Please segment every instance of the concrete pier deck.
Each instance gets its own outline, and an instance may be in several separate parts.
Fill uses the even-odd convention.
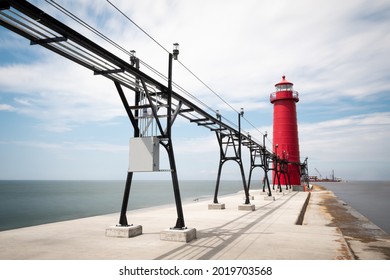
[[[197,238],[189,243],[160,240],[160,232],[174,225],[176,218],[176,210],[174,206],[164,206],[137,210],[128,212],[128,221],[143,228],[143,235],[131,238],[114,238],[105,236],[105,229],[116,224],[119,217],[118,213],[36,226],[0,232],[0,259],[17,260],[37,259],[42,260],[110,260],[132,259],[143,260],[192,260],[196,259],[207,260],[263,259],[282,260],[385,259],[389,259],[390,239],[388,235],[367,221],[363,226],[372,231],[370,239],[357,236],[345,235],[335,219],[336,215],[327,209],[326,202],[338,203],[331,192],[319,189],[312,191],[301,226],[296,224],[309,193],[305,192],[274,193],[275,200],[265,200],[265,195],[259,191],[250,191],[254,198],[251,203],[255,205],[256,211],[239,211],[237,206],[243,203],[243,193],[220,197],[220,202],[226,204],[226,209],[208,210],[209,200],[199,200],[183,204],[186,226],[197,230]],[[344,218],[355,213],[346,214],[349,210],[339,203],[339,213],[343,212]],[[365,220],[361,217],[356,219]]]

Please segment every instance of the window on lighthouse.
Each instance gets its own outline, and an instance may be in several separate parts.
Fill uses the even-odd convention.
[[[293,86],[290,84],[283,84],[281,85],[277,85],[276,87],[276,91],[293,91]]]

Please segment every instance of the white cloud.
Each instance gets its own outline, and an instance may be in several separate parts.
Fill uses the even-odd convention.
[[[1,141],[0,144],[14,145],[34,148],[46,150],[53,150],[66,152],[67,151],[89,151],[102,152],[117,153],[128,152],[128,146],[124,145],[117,145],[109,143],[99,142],[65,142],[57,143],[37,141],[14,141],[10,142],[5,141]]]
[[[370,170],[374,172],[374,167],[383,172],[387,165],[381,163],[388,161],[390,155],[389,151],[385,148],[390,137],[390,113],[386,112],[353,116],[317,123],[307,123],[299,124],[299,133],[301,153],[301,158],[309,156],[309,165],[312,171],[314,167],[325,170],[330,170],[336,166],[343,169],[344,176],[350,179],[370,179],[369,175],[365,174]],[[387,173],[378,174],[379,178],[385,178]],[[339,167],[342,162],[345,166]]]
[[[15,108],[13,106],[6,104],[0,104],[0,111],[15,111]]]
[[[389,8],[388,3],[381,1],[367,2],[363,0],[357,1],[315,1],[301,0],[292,5],[287,1],[259,1],[247,0],[244,4],[234,1],[119,1],[111,1],[165,47],[170,50],[173,42],[179,42],[181,46],[179,59],[226,100],[232,103],[267,99],[269,93],[282,74],[287,74],[298,88],[308,93],[307,101],[315,102],[328,99],[338,100],[344,97],[363,98],[389,89],[387,82],[388,65],[382,61],[390,59],[387,49],[390,44],[390,36],[387,31],[388,21],[384,16],[374,24],[367,19],[361,18],[364,14],[374,14]],[[163,73],[167,73],[167,54],[151,40],[105,1],[90,5],[89,0],[76,4],[71,1],[60,1],[64,6],[92,25],[96,27],[126,48],[137,50],[138,56]],[[211,107],[216,107],[220,101],[209,91],[192,78],[178,65],[174,65],[174,80],[197,96],[206,100]],[[72,23],[79,31],[86,32],[83,28]],[[111,46],[107,46],[111,50],[118,52]],[[58,13],[52,7],[50,11]]]
[[[14,110],[18,112],[41,121],[41,126],[48,130],[60,132],[65,131],[70,131],[75,126],[90,122],[104,122],[111,121],[113,118],[124,115],[124,111],[121,107],[120,100],[116,91],[114,84],[108,80],[97,76],[93,76],[92,72],[73,65],[69,61],[64,61],[53,55],[49,55],[43,59],[30,65],[24,64],[20,64],[0,67],[0,82],[3,92],[14,92]],[[10,79],[15,76],[19,79]]]

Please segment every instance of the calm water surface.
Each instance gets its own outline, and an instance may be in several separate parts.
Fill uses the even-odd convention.
[[[0,231],[4,230],[86,217],[119,212],[121,207],[123,193],[125,182],[121,181],[0,181]],[[351,181],[336,183],[319,183],[335,193],[337,197],[344,201],[367,218],[390,234],[390,181]],[[129,202],[129,210],[168,204],[175,205],[171,181],[133,181]],[[214,193],[215,181],[180,181],[180,189],[183,202],[198,198],[211,200]],[[234,193],[242,190],[242,183],[238,181],[222,181],[220,188],[220,195]],[[250,188],[260,188],[254,185]]]
[[[121,181],[0,181],[0,230],[4,230],[85,217],[120,212],[125,182]],[[128,209],[132,210],[142,208],[175,203],[171,181],[133,181],[130,196]],[[199,198],[210,199],[214,192],[215,181],[180,181],[181,196],[183,201]],[[223,181],[220,187],[220,195],[232,193],[242,190],[242,184],[238,181]]]
[[[318,184],[323,186],[334,192],[337,197],[347,203],[353,208],[366,217],[375,224],[388,233],[390,233],[390,220],[389,216],[390,212],[390,181],[349,181],[347,182],[331,183],[319,182]]]

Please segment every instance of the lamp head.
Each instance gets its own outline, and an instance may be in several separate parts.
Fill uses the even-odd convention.
[[[173,46],[173,59],[176,60],[178,59],[179,51],[179,45],[178,43],[174,43]]]

